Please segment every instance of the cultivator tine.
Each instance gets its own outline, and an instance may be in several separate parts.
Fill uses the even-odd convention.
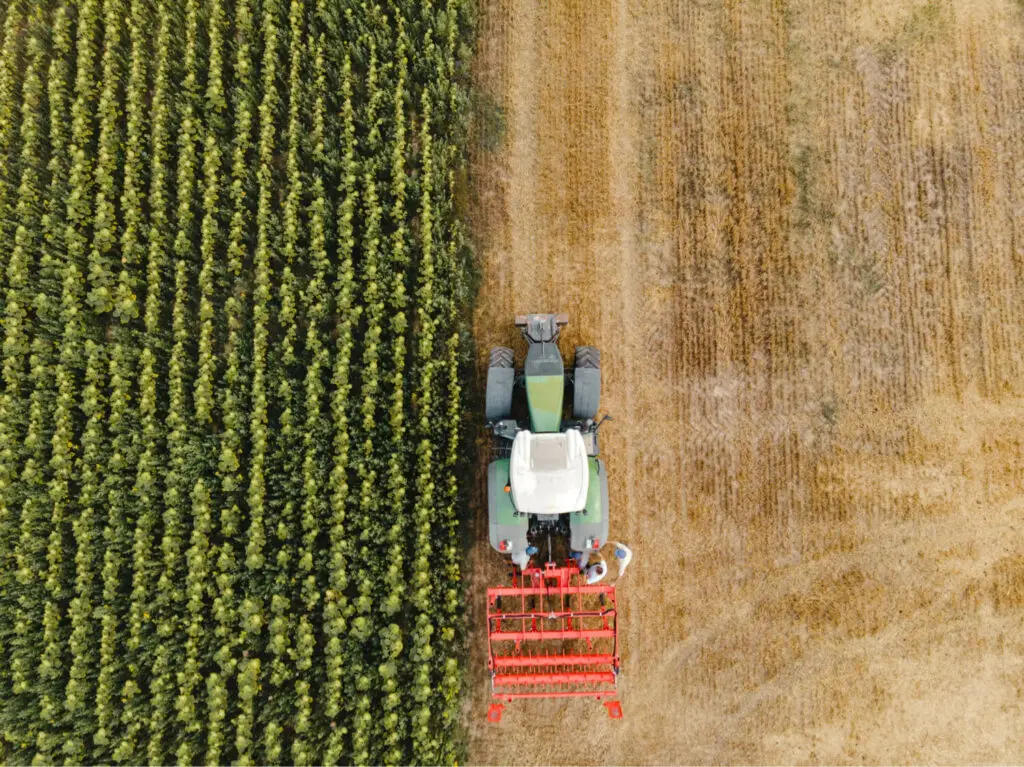
[[[493,699],[507,703],[516,699],[586,697],[602,700],[616,695],[619,664],[617,640],[615,587],[611,585],[587,585],[574,563],[564,568],[551,563],[542,568],[527,568],[511,586],[488,589],[488,645]],[[610,717],[621,718],[621,707],[617,705],[608,707]],[[494,719],[493,706],[487,717],[492,722],[500,721],[500,711]],[[514,605],[512,610],[501,608]]]

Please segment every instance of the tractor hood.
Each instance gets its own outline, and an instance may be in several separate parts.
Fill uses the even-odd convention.
[[[586,450],[581,433],[575,429],[568,429],[564,432],[536,434],[526,430],[519,432],[513,441],[510,466],[510,481],[512,500],[518,512],[530,514],[556,514],[580,511],[585,507],[588,492],[589,474]]]

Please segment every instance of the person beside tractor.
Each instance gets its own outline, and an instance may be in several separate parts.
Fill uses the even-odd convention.
[[[588,566],[591,554],[597,552],[585,551],[572,551],[571,556],[576,562],[581,574],[585,575],[588,584],[596,583],[603,579],[607,572],[607,566],[602,556],[598,553],[599,561],[593,565]],[[617,542],[610,542],[615,547],[614,555],[618,568],[618,578],[623,576],[633,557],[631,549],[624,544]]]
[[[528,569],[531,557],[538,552],[537,546],[529,545],[521,552],[516,553],[511,556],[511,559],[514,564],[522,570]]]
[[[591,555],[591,551],[588,550],[584,551],[570,551],[570,557],[575,560],[581,574],[585,572]]]
[[[608,542],[615,547],[614,558],[615,556],[615,562],[618,566],[618,577],[622,578],[633,559],[633,550],[625,544],[618,543],[614,541]],[[596,552],[586,551],[573,551],[568,553],[575,561],[580,569],[581,574],[589,571],[590,567],[586,566],[590,563],[590,556]],[[600,561],[604,562],[603,556]]]
[[[615,542],[611,542],[615,549],[614,553],[618,566],[618,577],[622,578],[633,557],[632,549],[621,543]]]
[[[594,564],[586,568],[585,575],[587,585],[593,585],[601,581],[607,574],[607,564],[603,558]]]

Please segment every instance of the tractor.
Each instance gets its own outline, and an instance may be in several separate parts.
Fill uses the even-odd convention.
[[[622,717],[620,702],[608,700],[616,695],[619,663],[614,585],[586,582],[587,559],[607,541],[609,525],[607,471],[598,449],[598,432],[610,416],[598,419],[601,386],[599,349],[591,346],[577,346],[573,367],[567,371],[558,344],[559,333],[569,323],[567,314],[526,314],[514,318],[528,345],[523,369],[516,369],[513,349],[499,346],[490,351],[484,416],[494,441],[487,479],[489,544],[496,552],[508,558],[511,585],[490,588],[487,595],[488,657],[493,700],[487,718],[500,722],[505,703],[524,698],[590,697],[603,701],[613,719]],[[572,389],[572,411],[566,412],[566,391]],[[544,562],[533,562],[543,548]]]

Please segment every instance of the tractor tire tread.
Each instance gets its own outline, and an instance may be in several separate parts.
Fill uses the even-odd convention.
[[[580,368],[585,368],[600,369],[600,350],[592,346],[578,346],[576,350],[575,367]]]
[[[496,347],[490,350],[485,405],[485,416],[488,422],[498,421],[507,418],[511,414],[514,383],[514,357],[512,349],[505,347]]]
[[[498,368],[512,368],[514,365],[514,358],[513,349],[506,347],[496,347],[490,350],[489,359],[489,367]]]
[[[578,346],[576,348],[573,402],[573,413],[575,418],[583,421],[595,418],[599,409],[600,397],[600,351],[594,346]]]

